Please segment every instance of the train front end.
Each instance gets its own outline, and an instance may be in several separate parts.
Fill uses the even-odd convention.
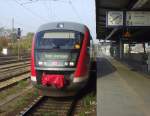
[[[84,87],[88,79],[89,74],[90,60],[90,55],[89,51],[90,43],[90,38],[88,29],[85,26],[77,24],[67,23],[51,23],[53,24],[48,24],[41,27],[35,35],[32,45],[32,50],[31,71],[31,80],[34,85],[38,88],[43,95],[50,96],[71,96],[73,95],[82,88]]]

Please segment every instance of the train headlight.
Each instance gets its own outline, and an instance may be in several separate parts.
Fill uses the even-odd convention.
[[[76,64],[74,62],[70,62],[69,64],[70,66],[74,66]]]
[[[59,28],[64,28],[64,24],[62,23],[58,23],[57,26]]]
[[[68,62],[64,62],[64,66],[68,66],[70,64]]]
[[[80,49],[80,44],[75,44],[75,49]]]
[[[43,65],[43,63],[44,62],[40,61],[38,62],[39,66]]]

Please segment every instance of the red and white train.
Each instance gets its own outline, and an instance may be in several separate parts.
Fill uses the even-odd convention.
[[[43,95],[50,96],[71,96],[75,94],[75,93],[85,86],[89,77],[89,73],[91,60],[91,49],[92,45],[89,44],[93,41],[92,40],[89,30],[85,25],[77,23],[69,22],[57,22],[53,23],[50,23],[40,26],[35,35],[33,39],[32,45],[31,72],[31,80],[34,85],[41,91]]]

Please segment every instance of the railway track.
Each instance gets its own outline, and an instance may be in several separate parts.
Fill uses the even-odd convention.
[[[20,112],[19,116],[80,116],[80,112],[83,112],[83,100],[89,92],[96,91],[96,72],[95,74],[96,69],[94,68],[96,64],[94,62],[93,65],[92,69],[95,69],[91,71],[90,77],[91,77],[88,82],[86,86],[78,92],[76,96],[75,95],[72,99],[68,98],[70,99],[64,98],[66,99],[61,98],[43,97],[41,96],[37,99],[21,112]]]
[[[29,86],[24,88],[21,92],[15,93],[15,95],[12,95],[10,98],[9,95],[7,96],[5,100],[0,102],[0,108],[3,107],[3,106],[8,104],[19,97],[21,97],[23,94],[28,92],[32,90],[33,88],[32,84],[31,86],[30,84]],[[12,94],[14,94],[13,92]]]
[[[29,74],[30,69],[30,67],[29,69],[30,64],[28,60],[29,58],[21,60],[20,61],[16,60],[11,60],[16,62],[14,62],[4,61],[0,62],[0,91],[10,87],[11,86],[15,85],[17,83],[22,80],[24,80],[30,77],[30,72]]]
[[[29,66],[30,66],[29,62],[24,63],[24,62],[20,63],[19,63],[11,65],[4,65],[1,67],[0,68],[0,82],[2,82],[12,78],[19,75],[26,73],[28,73],[30,70]]]
[[[82,99],[78,97],[77,98],[75,97],[71,99],[65,98],[61,98],[44,97],[41,96],[33,102],[30,106],[24,109],[19,115],[24,116],[43,116],[41,115],[50,116],[78,116],[79,112],[83,111],[82,110],[83,102],[82,104]],[[0,91],[3,90],[4,90],[14,85],[20,81],[23,80],[28,79],[30,77],[30,73],[26,73],[21,75],[20,75],[11,79],[7,80],[3,82],[0,82]],[[14,68],[15,66],[19,66],[19,64],[13,64],[15,65],[11,65],[13,67],[10,68]],[[4,66],[4,67],[0,69],[7,69],[8,66]],[[85,93],[83,91],[79,93],[83,93],[81,94]],[[10,66],[10,64],[8,64],[9,66]],[[88,90],[86,89],[85,89],[86,91]],[[89,82],[91,82],[90,80]],[[90,87],[91,89],[91,86]]]
[[[26,63],[28,64],[24,64],[10,67],[1,69],[0,67],[0,73],[10,72],[16,70],[22,69],[30,66],[30,64]]]
[[[4,57],[0,57],[0,61],[3,61],[6,60],[4,61],[9,60],[18,59],[18,56],[2,56]],[[21,56],[20,59],[29,58],[29,56]]]
[[[16,84],[21,81],[29,78],[30,77],[30,73],[24,73],[26,74],[21,74],[18,76],[16,76],[12,78],[2,82],[0,82],[0,91],[4,90]]]
[[[29,61],[31,59],[29,58],[24,58],[19,60],[17,59],[5,60],[0,61],[0,65],[2,65],[14,63],[26,61]]]
[[[30,72],[29,71],[29,67],[25,67],[15,70],[11,70],[4,72],[0,74],[0,82],[2,82],[15,77],[16,76],[26,73]]]
[[[78,114],[81,110],[82,108],[82,104],[81,100],[78,100],[74,98],[75,99],[71,98],[59,98],[45,97],[41,96],[39,97],[35,100],[34,101],[31,105],[19,114],[21,116],[40,116],[44,115],[49,116],[74,116]]]
[[[22,61],[24,62],[20,62],[8,64],[0,65],[0,71],[7,69],[10,70],[8,69],[14,68],[18,66],[21,66],[30,64],[30,62],[28,61]]]
[[[28,54],[24,55],[21,55],[19,60],[18,61],[18,56],[14,55],[2,56],[0,56],[0,82],[7,80],[16,76],[24,74],[29,72],[29,68],[30,64],[29,59],[30,59]]]
[[[96,91],[96,78],[94,78],[95,74],[91,73],[91,74],[93,78],[90,78],[90,79],[85,87],[86,88],[81,89],[74,97],[70,98],[61,98],[43,97],[41,96],[32,102],[31,105],[30,105],[21,112],[20,112],[19,116],[80,116],[81,112],[83,113],[84,108],[83,110],[84,105],[83,100],[88,94],[89,93],[93,91]]]

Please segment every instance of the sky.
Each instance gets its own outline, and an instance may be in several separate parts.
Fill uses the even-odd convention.
[[[75,22],[82,23],[88,26],[90,30],[93,37],[94,38],[96,38],[96,25],[95,6],[95,0],[0,0],[0,27],[11,28],[12,28],[12,19],[14,19],[14,26],[15,28],[19,28],[20,27],[23,31],[23,35],[24,35],[28,32],[36,32],[37,28],[42,24],[50,22],[63,21],[70,21]]]

